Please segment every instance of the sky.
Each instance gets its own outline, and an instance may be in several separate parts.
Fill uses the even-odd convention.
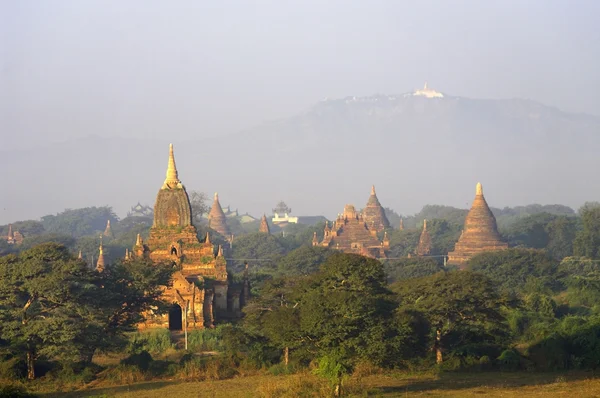
[[[600,114],[600,29],[597,24],[600,7],[599,1],[511,0],[489,1],[393,1],[310,0],[300,1],[110,1],[57,1],[0,0],[0,144],[6,149],[27,147],[33,143],[54,142],[91,135],[182,140],[229,134],[266,121],[293,115],[324,98],[403,93],[421,86],[426,81],[438,90],[455,95],[479,98],[530,98],[568,111]]]
[[[209,137],[222,137],[300,113],[326,98],[406,93],[424,84],[451,95],[475,98],[527,98],[571,112],[600,115],[600,49],[600,1],[568,0],[413,0],[193,1],[117,0],[0,0],[0,154],[65,143],[96,137],[182,143]],[[4,210],[0,220],[6,222],[27,217],[35,218],[50,212],[30,202],[21,205],[20,213]],[[84,203],[59,203],[51,209],[58,211]],[[31,201],[44,194],[49,201],[53,192],[36,190]],[[91,161],[103,159],[100,152],[90,154]],[[37,176],[25,176],[35,189]],[[17,156],[10,173],[20,170]],[[233,158],[223,164],[240,168]],[[40,173],[53,164],[39,165]],[[151,161],[162,165],[162,157]],[[9,205],[18,205],[18,197]],[[155,186],[143,188],[154,192]]]

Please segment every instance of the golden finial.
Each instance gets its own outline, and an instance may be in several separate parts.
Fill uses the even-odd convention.
[[[182,184],[179,180],[174,157],[173,144],[170,144],[168,166],[166,174],[166,178],[162,188],[173,188],[178,187]]]
[[[205,243],[207,244],[211,244],[210,238],[210,234],[208,231],[206,234],[206,238]]]
[[[427,229],[427,221],[428,220],[424,219],[423,226],[423,230],[426,231]]]
[[[218,201],[218,192],[215,192],[214,195],[214,200],[217,201]]]
[[[78,259],[82,259],[82,252],[83,251],[79,250]]]
[[[483,195],[483,191],[482,186],[480,182],[478,182],[476,186],[476,195],[481,196],[479,195]]]
[[[375,195],[376,194],[374,185],[372,185],[371,191],[371,195]]]
[[[140,234],[138,233],[136,238],[136,242],[135,246],[142,246],[143,244],[142,239]]]
[[[130,259],[129,258],[129,252],[128,248],[126,248],[125,259],[126,260]]]

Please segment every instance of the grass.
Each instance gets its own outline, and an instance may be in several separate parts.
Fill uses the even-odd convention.
[[[401,397],[531,397],[600,397],[600,378],[594,378],[594,374],[585,372],[553,373],[528,373],[518,372],[512,373],[490,372],[474,373],[412,374],[401,372],[390,372],[382,374],[376,374],[359,377],[354,376],[347,381],[345,387],[346,396]],[[82,390],[67,393],[39,395],[46,398],[63,397],[146,397],[150,398],[179,397],[266,397],[326,397],[332,392],[326,382],[309,373],[297,373],[299,374],[275,376],[265,374],[221,380],[197,382],[182,382],[178,380],[170,380],[136,383],[120,386]]]

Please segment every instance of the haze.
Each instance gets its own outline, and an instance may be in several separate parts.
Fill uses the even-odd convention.
[[[406,93],[426,82],[445,93],[470,98],[527,98],[574,113],[600,114],[600,31],[598,27],[599,1],[314,1],[206,2],[188,1],[0,1],[0,155],[12,157],[3,164],[3,172],[10,174],[17,193],[4,181],[0,199],[0,223],[36,217],[68,207],[110,204],[121,214],[137,200],[131,193],[119,199],[119,189],[109,188],[114,200],[81,195],[78,201],[61,200],[44,204],[61,186],[36,187],[35,166],[43,173],[52,166],[25,155],[34,148],[47,148],[48,143],[70,143],[88,137],[157,141],[156,148],[165,149],[164,143],[219,138],[226,158],[229,135],[274,120],[298,114],[325,98]],[[167,150],[152,158],[158,172],[147,185],[128,182],[150,205],[163,177]],[[231,196],[243,211],[266,212],[280,197],[255,198],[256,191]],[[566,201],[572,206],[594,199],[595,190],[576,197],[524,196],[547,203]],[[118,173],[120,168],[107,166],[102,149],[97,147],[86,156],[108,175]],[[220,172],[232,174],[245,166],[233,156],[220,164]],[[307,206],[305,213],[332,214],[332,206],[321,209],[316,201]],[[372,179],[361,181],[360,204],[367,199]],[[409,210],[416,211],[419,203],[457,204],[419,197]],[[225,181],[220,186],[201,187],[206,191],[232,190]],[[471,198],[471,188],[461,194],[461,205]],[[346,201],[342,195],[334,198],[340,211]],[[196,169],[183,173],[186,185]],[[23,179],[32,182],[28,188],[17,187]],[[521,204],[507,199],[496,205]],[[263,173],[261,179],[274,177]]]

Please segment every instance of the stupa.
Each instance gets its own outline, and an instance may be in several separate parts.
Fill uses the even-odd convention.
[[[428,256],[431,252],[431,237],[427,229],[427,220],[425,219],[423,223],[423,227],[415,254],[419,256]]]
[[[385,212],[378,199],[375,191],[375,187],[372,185],[370,196],[366,205],[362,212],[363,217],[369,228],[380,232],[390,227],[390,224],[385,214]]]
[[[448,253],[448,263],[463,268],[466,262],[473,256],[483,252],[503,250],[508,248],[508,244],[503,242],[497,229],[496,220],[487,203],[484,197],[481,183],[477,183],[475,199],[465,219],[463,232],[456,244],[453,252]]]
[[[227,223],[226,216],[220,204],[219,200],[218,193],[215,192],[214,196],[214,200],[208,217],[209,223],[209,227],[225,237],[230,237],[230,232]]]
[[[270,234],[270,228],[265,214],[263,214],[260,225],[259,230],[259,232],[263,233]]]

